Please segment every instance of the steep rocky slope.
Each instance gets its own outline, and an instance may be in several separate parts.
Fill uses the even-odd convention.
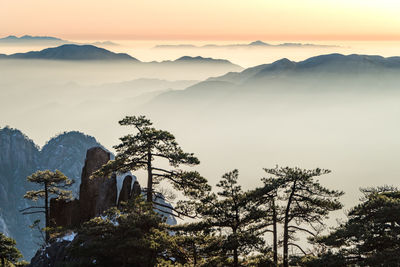
[[[28,227],[38,217],[34,216],[24,216],[18,211],[30,205],[29,202],[22,197],[27,190],[32,190],[33,186],[26,181],[26,177],[38,170],[48,169],[53,170],[58,169],[71,178],[77,181],[73,188],[74,196],[79,192],[80,177],[87,149],[100,145],[94,138],[79,132],[70,132],[61,134],[51,139],[41,150],[26,136],[18,130],[6,127],[0,130],[0,230],[17,240],[17,246],[22,252],[26,259],[30,259],[33,255],[37,248],[37,243],[40,241],[36,233]]]
[[[17,242],[17,246],[28,261],[34,254],[38,248],[41,241],[38,232],[30,229],[29,226],[40,217],[22,215],[20,210],[33,204],[23,198],[26,191],[34,189],[34,186],[26,181],[26,177],[38,170],[48,169],[53,171],[57,169],[64,173],[68,177],[75,180],[72,190],[75,198],[78,198],[81,182],[81,175],[88,149],[95,147],[103,147],[97,142],[95,138],[76,131],[66,132],[50,139],[42,149],[20,131],[6,127],[0,130],[0,231],[14,238]],[[122,181],[126,175],[132,175],[132,184],[136,181],[136,177],[129,173],[116,176],[117,188],[117,192],[121,191]],[[167,222],[174,225],[176,222],[175,218],[171,216],[167,216]],[[166,205],[170,205],[161,198],[157,200]]]

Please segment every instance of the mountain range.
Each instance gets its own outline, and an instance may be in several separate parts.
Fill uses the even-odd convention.
[[[108,50],[91,45],[85,45],[65,44],[60,46],[52,48],[47,48],[40,51],[33,51],[25,53],[19,53],[8,55],[4,55],[0,58],[7,59],[30,59],[53,60],[91,60],[124,61],[134,61],[138,62],[138,60],[124,53],[115,53]]]
[[[233,67],[237,69],[241,69],[241,67],[230,62],[230,61],[222,59],[205,58],[200,56],[194,57],[184,56],[172,61],[168,60],[159,62],[155,61],[151,62],[142,62],[135,58],[125,53],[115,53],[103,48],[92,45],[65,44],[57,47],[47,48],[40,51],[32,51],[24,53],[17,53],[9,55],[0,54],[0,59],[26,59],[55,60],[64,60],[83,61],[87,60],[110,61],[120,61],[137,63],[141,63],[161,65],[176,65],[195,64],[197,65],[202,64],[206,65],[210,64],[215,65]]]
[[[56,37],[46,36],[36,36],[26,35],[19,37],[12,35],[6,37],[0,38],[0,46],[2,45],[25,46],[33,46],[37,45],[42,46],[57,46],[65,44],[82,44],[80,43],[74,42],[62,39]],[[110,41],[103,41],[105,42],[100,42],[88,43],[93,45],[108,46],[115,46],[119,45]]]
[[[263,48],[286,47],[297,47],[301,48],[314,47],[326,48],[333,47],[339,47],[334,45],[325,45],[305,43],[291,43],[271,44],[258,40],[250,43],[244,44],[231,44],[221,45],[213,44],[209,44],[198,46],[191,44],[183,44],[161,45],[157,45],[153,48],[158,49],[197,49],[218,48]]]
[[[203,100],[211,100],[217,103],[224,103],[226,98],[239,100],[244,96],[254,95],[255,100],[261,100],[260,95],[267,95],[276,92],[329,92],[328,88],[335,90],[345,90],[352,88],[364,87],[366,91],[373,88],[377,89],[385,87],[387,89],[395,89],[399,81],[400,67],[400,57],[387,57],[368,55],[357,55],[328,54],[309,58],[302,61],[296,62],[285,58],[271,63],[248,68],[240,72],[231,72],[218,77],[213,77],[189,87],[184,90],[166,92],[153,99],[152,104],[161,105],[171,103],[175,104],[188,101],[199,103]]]

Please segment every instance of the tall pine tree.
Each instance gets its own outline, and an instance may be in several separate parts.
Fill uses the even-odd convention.
[[[53,172],[49,170],[42,171],[38,171],[27,178],[28,181],[39,185],[41,188],[37,190],[28,191],[23,197],[37,202],[40,198],[44,200],[44,206],[31,206],[22,210],[23,214],[45,213],[45,226],[46,232],[45,241],[48,242],[50,237],[49,238],[48,228],[50,224],[49,203],[50,198],[53,197],[57,199],[71,199],[72,195],[71,191],[65,189],[72,185],[74,182],[64,175],[61,171],[57,170]]]
[[[199,212],[202,216],[201,224],[206,228],[219,232],[223,238],[221,246],[222,251],[233,258],[233,267],[239,266],[239,256],[247,256],[250,252],[255,251],[263,247],[264,243],[262,237],[264,233],[264,224],[265,210],[259,209],[250,193],[243,191],[237,180],[239,174],[236,169],[223,175],[221,180],[217,185],[219,192],[211,194],[202,200],[202,205],[199,206]]]
[[[207,180],[201,176],[198,172],[192,171],[184,171],[178,167],[182,165],[194,166],[200,163],[198,159],[191,153],[187,153],[183,151],[176,141],[174,136],[167,131],[155,129],[150,120],[143,116],[127,116],[118,123],[123,126],[132,126],[136,129],[136,134],[129,134],[120,138],[121,144],[114,146],[117,152],[115,159],[110,161],[99,170],[97,174],[108,174],[112,172],[124,173],[130,171],[135,171],[141,169],[147,170],[147,202],[153,202],[155,208],[171,208],[153,200],[157,192],[154,187],[162,181],[167,181],[177,190],[181,191],[186,196],[192,198],[201,195],[210,190]],[[194,216],[190,207],[183,202],[179,202],[173,209],[174,215],[179,216],[183,215]],[[166,163],[171,167],[170,169],[161,167]]]
[[[22,258],[22,255],[19,250],[15,247],[17,245],[16,244],[15,240],[6,236],[2,233],[0,231],[0,256],[1,266],[6,266],[6,262],[15,263],[20,258]]]
[[[329,189],[324,187],[317,181],[314,178],[331,172],[328,170],[316,169],[310,170],[286,167],[281,168],[277,167],[273,169],[264,169],[268,174],[272,175],[271,179],[278,179],[282,182],[281,193],[283,212],[282,216],[283,226],[283,267],[289,267],[289,246],[295,247],[306,254],[302,247],[294,242],[296,233],[300,232],[308,235],[315,236],[318,232],[320,227],[324,225],[323,219],[327,218],[330,211],[341,209],[343,205],[339,202],[338,198],[344,194],[343,192]]]
[[[361,189],[364,195],[361,203],[350,210],[348,214],[348,221],[336,228],[333,232],[326,236],[317,238],[315,241],[326,245],[330,248],[327,253],[321,255],[321,258],[333,262],[340,258],[346,265],[365,266],[399,266],[400,244],[400,191],[396,188],[388,186],[376,188]]]

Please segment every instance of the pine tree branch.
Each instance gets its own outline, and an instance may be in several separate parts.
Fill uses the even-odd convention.
[[[42,206],[44,207],[40,206],[30,206],[32,207],[28,207],[20,210],[18,211],[22,212],[29,209],[36,209],[43,208],[43,209],[46,207]]]
[[[294,243],[288,243],[289,246],[294,246],[298,248],[304,255],[307,255],[307,253],[298,245]]]
[[[33,214],[40,213],[45,213],[45,211],[33,211],[31,212],[22,212],[23,215]]]
[[[152,170],[160,171],[165,172],[171,175],[175,175],[175,173],[174,172],[159,168],[153,167],[152,166]]]
[[[296,226],[290,225],[288,226],[289,230],[291,228],[301,231],[303,231],[310,234],[311,235],[315,237],[316,236],[315,233],[311,232],[311,231],[304,228],[303,228]]]

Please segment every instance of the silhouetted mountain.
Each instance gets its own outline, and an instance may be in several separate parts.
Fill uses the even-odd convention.
[[[200,56],[195,57],[185,56],[179,58],[173,61],[168,60],[160,62],[142,62],[127,54],[123,53],[115,53],[108,50],[91,45],[84,45],[68,44],[57,47],[49,48],[39,51],[33,51],[25,53],[19,53],[8,55],[0,55],[0,59],[24,59],[29,60],[33,59],[48,60],[72,60],[76,61],[87,60],[95,60],[113,62],[142,63],[150,67],[158,66],[159,67],[168,66],[175,67],[185,66],[205,69],[208,70],[208,68],[219,70],[232,71],[239,71],[243,68],[224,59],[205,58]]]
[[[91,43],[82,43],[74,42],[55,37],[47,36],[36,36],[26,35],[19,37],[12,35],[5,37],[0,39],[0,45],[8,46],[6,45],[19,46],[58,46],[66,44],[84,45],[107,46],[116,46],[119,44],[109,41],[99,41]]]
[[[12,43],[31,42],[45,42],[43,41],[50,42],[48,41],[57,42],[69,42],[61,39],[59,38],[47,36],[34,36],[26,35],[19,37],[11,35],[3,38],[0,38],[0,43]]]
[[[157,45],[153,48],[158,49],[189,49],[194,48],[192,49],[213,48],[264,48],[285,47],[300,47],[298,48],[307,47],[338,47],[334,45],[324,45],[314,44],[304,43],[306,44],[300,43],[292,43],[272,44],[266,43],[262,41],[258,40],[247,44],[230,44],[222,45],[212,44],[208,44],[200,46],[189,44],[164,45]]]
[[[270,46],[270,44],[263,42],[259,40],[252,42],[247,45],[251,46]]]
[[[188,56],[183,56],[173,61],[169,60],[158,62],[151,62],[146,64],[154,64],[162,66],[164,65],[169,66],[177,66],[175,67],[185,66],[198,67],[204,69],[210,70],[215,69],[225,70],[230,69],[235,71],[239,71],[243,69],[241,66],[234,64],[228,60],[223,59],[219,59],[209,58],[198,56],[194,57]]]
[[[175,60],[174,62],[183,62],[194,63],[192,62],[201,63],[211,63],[228,64],[232,64],[230,61],[222,59],[217,59],[201,57],[202,56],[192,57],[188,56],[184,56]]]
[[[6,58],[11,59],[33,59],[56,60],[106,60],[111,61],[115,60],[126,61],[139,61],[125,53],[115,53],[102,48],[97,47],[92,45],[83,45],[67,44],[57,47],[53,48],[49,48],[39,51],[33,51],[25,53],[18,53],[7,56]]]
[[[99,41],[91,43],[92,45],[99,46],[118,46],[119,44],[109,41]]]
[[[73,42],[54,37],[48,36],[36,36],[26,35],[19,37],[11,35],[3,38],[0,38],[0,46],[43,46],[58,46],[66,44],[73,44]]]
[[[389,88],[394,88],[400,72],[400,57],[391,57],[385,58],[380,56],[356,55],[329,54],[314,57],[298,62],[291,61],[285,58],[269,64],[265,64],[246,69],[241,72],[231,72],[219,77],[213,77],[180,91],[172,91],[161,94],[151,102],[155,105],[163,105],[171,102],[175,104],[180,102],[191,103],[204,103],[200,101],[226,102],[228,96],[232,104],[234,99],[239,101],[243,96],[253,96],[258,102],[263,99],[262,95],[278,91],[287,90],[299,92],[303,90],[317,92],[323,89],[331,88],[334,90],[352,88],[378,89],[382,87]]]
[[[357,74],[367,74],[371,71],[396,70],[400,70],[400,57],[393,57],[385,58],[380,56],[360,55],[355,54],[346,56],[341,54],[330,54],[313,57],[299,62],[291,61],[287,59],[282,59],[270,64],[265,64],[250,68],[238,73],[229,73],[220,77],[214,78],[210,78],[210,80],[227,81],[238,84],[246,82],[250,83],[263,78],[269,77],[272,75],[292,75],[337,74],[344,74],[347,76]]]

